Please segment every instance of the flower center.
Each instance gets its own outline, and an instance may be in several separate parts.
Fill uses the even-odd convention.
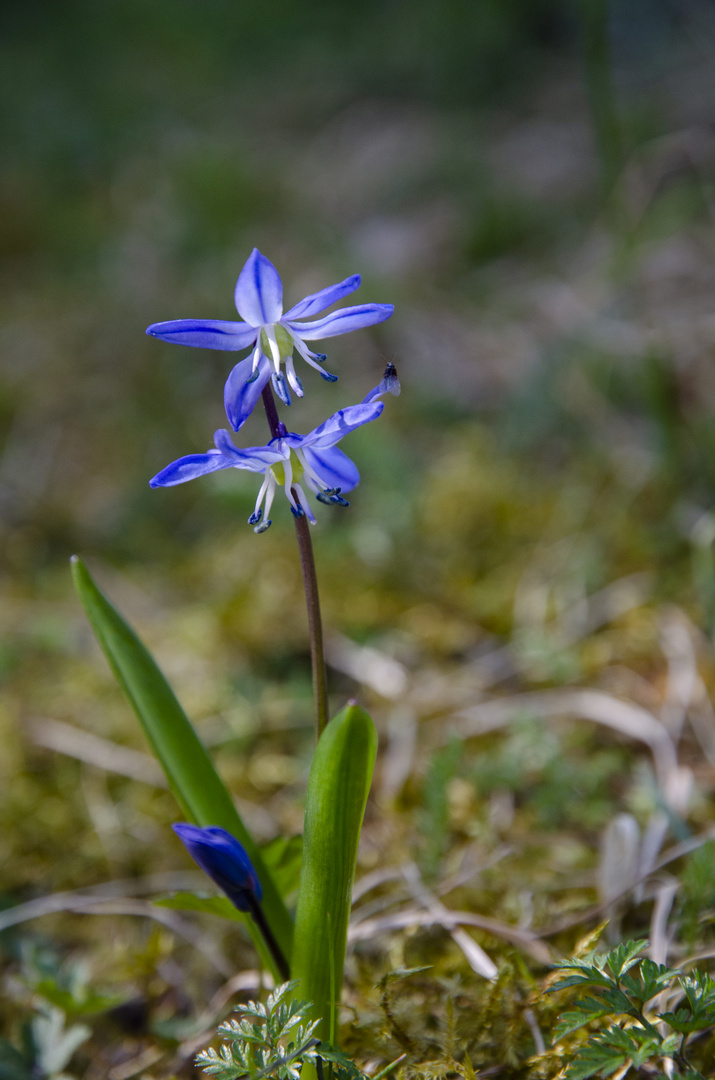
[[[303,465],[298,458],[295,451],[291,450],[289,460],[292,471],[292,484],[298,484],[304,475],[304,469]],[[276,481],[281,487],[285,487],[286,481],[286,472],[284,464],[281,461],[269,467]]]
[[[276,366],[281,360],[292,355],[294,346],[294,342],[287,330],[279,323],[274,323],[262,328],[260,334],[260,344],[263,354],[273,359]]]

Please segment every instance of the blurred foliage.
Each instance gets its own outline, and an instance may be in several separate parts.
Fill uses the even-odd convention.
[[[146,898],[199,889],[168,829],[177,808],[144,756],[146,748],[72,598],[66,558],[77,549],[150,646],[213,754],[251,829],[294,889],[304,787],[312,751],[310,684],[300,576],[287,513],[260,539],[245,524],[256,494],[249,477],[225,474],[169,491],[150,492],[146,480],[177,455],[205,450],[224,419],[220,393],[231,358],[146,339],[147,323],[180,316],[231,318],[234,276],[255,244],[280,267],[289,301],[360,270],[360,300],[395,301],[396,316],[374,332],[337,339],[329,352],[341,382],[325,388],[309,377],[296,426],[307,431],[331,409],[360,400],[394,357],[405,389],[377,424],[352,436],[346,448],[364,475],[348,512],[323,510],[315,537],[327,631],[378,650],[406,673],[407,691],[395,698],[336,663],[330,674],[335,708],[356,692],[376,717],[384,752],[360,852],[360,878],[374,884],[358,905],[360,922],[420,906],[400,868],[415,863],[434,902],[533,932],[552,956],[571,955],[576,938],[606,911],[624,937],[650,937],[657,912],[667,920],[670,964],[711,963],[715,914],[711,829],[715,821],[712,698],[715,687],[713,201],[714,15],[707,4],[629,0],[490,0],[447,3],[146,0],[7,3],[0,52],[0,343],[0,770],[1,1075],[18,1077],[38,1063],[33,1030],[77,1039],[74,1056],[50,1064],[86,1080],[190,1076],[199,1036],[216,1028],[236,997],[260,989],[229,979],[256,962],[239,926],[210,914],[148,904]],[[438,920],[367,933],[351,945],[342,1043],[370,1073],[407,1052],[399,1077],[554,1076],[555,1057],[542,1058],[561,1004],[543,993],[546,957],[533,945],[478,926],[464,929],[500,968],[495,982],[477,976],[457,939]],[[663,795],[647,744],[581,717],[539,710],[532,695],[587,687],[684,727],[664,826]],[[608,826],[626,810],[639,833],[639,860],[656,837],[671,860],[615,901],[599,885]],[[512,716],[467,738],[459,712],[525,694]],[[66,889],[67,907],[13,925],[8,910]],[[248,444],[265,439],[258,416],[245,430]]]

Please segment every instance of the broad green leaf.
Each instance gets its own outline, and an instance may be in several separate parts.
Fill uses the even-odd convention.
[[[265,864],[268,868],[281,895],[284,899],[296,891],[298,887],[303,847],[303,839],[301,835],[295,835],[291,837],[278,836],[265,845],[261,846],[261,853]]]
[[[296,996],[314,1003],[313,1018],[322,1020],[317,1033],[322,1040],[334,1044],[338,1004],[341,992],[348,923],[359,836],[371,781],[377,745],[375,728],[369,715],[356,705],[349,705],[328,724],[317,745],[310,772],[306,800],[303,856],[297,904],[292,974],[299,983]]]
[[[292,941],[291,918],[256,845],[247,831],[228,792],[203,745],[165,678],[146,648],[131,628],[96,586],[82,561],[76,555],[72,560],[72,573],[76,589],[96,636],[119,683],[129,700],[150,744],[187,819],[200,826],[217,825],[227,830],[244,845],[263,887],[263,910],[273,933],[286,957],[290,958]],[[252,920],[247,916],[241,916],[262,956],[276,977],[280,978],[261,936]]]
[[[175,910],[193,910],[220,916],[235,921],[243,922],[244,918],[227,897],[219,896],[202,896],[191,892],[181,891],[165,897],[156,898],[152,901],[155,905]]]

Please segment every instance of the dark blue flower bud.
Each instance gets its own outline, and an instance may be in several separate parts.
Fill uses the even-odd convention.
[[[171,827],[179,837],[194,860],[207,875],[218,885],[240,911],[253,912],[256,902],[262,900],[262,888],[255,871],[245,850],[238,840],[225,830],[216,826],[199,827],[188,823],[177,823]]]

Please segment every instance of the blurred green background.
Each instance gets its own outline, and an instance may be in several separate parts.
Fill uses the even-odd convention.
[[[165,344],[143,335],[148,323],[178,317],[233,318],[234,279],[254,245],[277,264],[288,304],[355,271],[364,277],[356,302],[395,302],[395,316],[381,327],[327,342],[337,387],[305,373],[306,399],[292,407],[290,426],[305,432],[336,408],[359,401],[393,358],[404,386],[381,420],[345,442],[364,478],[347,512],[322,507],[314,537],[328,631],[381,649],[411,672],[430,667],[449,681],[490,647],[506,643],[519,654],[523,683],[537,688],[600,680],[637,699],[646,682],[661,688],[665,661],[657,639],[662,604],[676,604],[702,633],[706,683],[715,621],[714,224],[715,7],[706,0],[447,0],[328,2],[204,0],[39,0],[6,4],[0,54],[0,275],[0,673],[0,838],[5,902],[186,864],[165,830],[176,812],[168,793],[49,747],[47,721],[64,723],[141,752],[142,738],[100,659],[70,589],[67,559],[78,551],[151,645],[264,837],[300,830],[300,800],[311,744],[308,658],[298,565],[287,507],[277,507],[271,532],[257,538],[245,523],[257,493],[250,476],[224,474],[168,491],[150,491],[147,480],[176,456],[206,450],[223,419],[222,390],[231,356]],[[584,853],[630,789],[632,764],[589,743],[569,751],[583,759],[586,811],[573,820],[553,750],[551,779],[529,805],[524,828],[584,827]],[[423,852],[432,874],[461,820],[444,793],[458,766],[442,756],[409,786],[393,841],[399,859],[427,820],[438,823]],[[638,574],[641,606],[605,634],[585,631],[577,647],[563,648],[544,629],[591,594]],[[69,921],[46,924],[65,941],[98,939],[102,931]],[[336,704],[357,689],[343,662],[330,673]],[[521,789],[525,777],[497,747],[502,787]],[[486,798],[494,781],[475,765],[461,780]],[[391,715],[380,695],[362,689],[384,733]],[[255,415],[237,441],[263,442],[264,421]]]

